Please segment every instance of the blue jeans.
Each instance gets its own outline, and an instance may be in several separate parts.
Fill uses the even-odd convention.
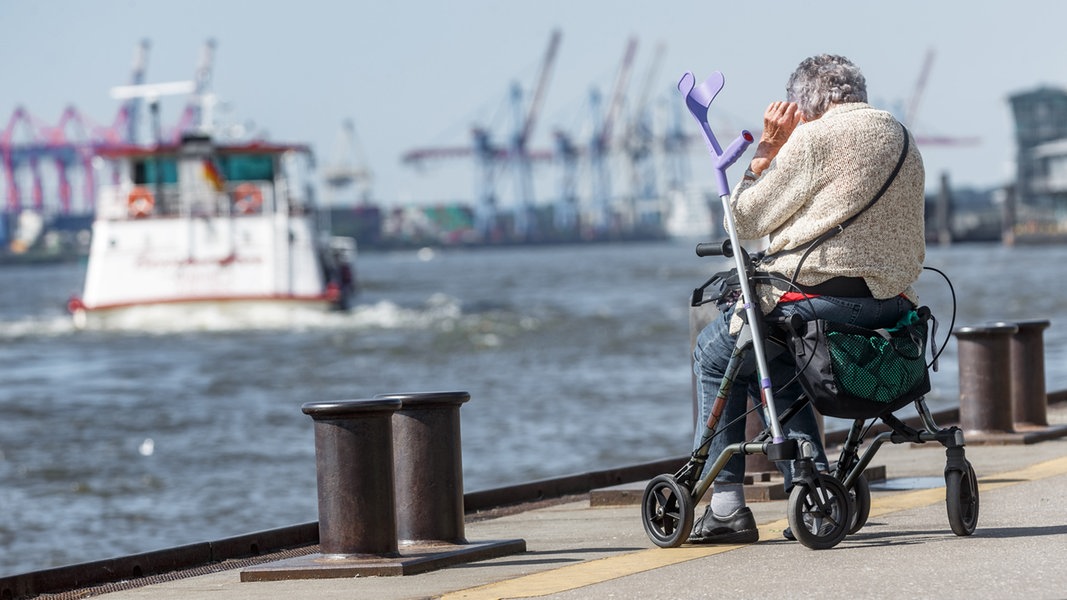
[[[809,300],[778,304],[768,317],[799,315],[806,320],[822,319],[852,324],[873,329],[893,326],[913,305],[907,299],[898,296],[889,299],[857,298],[818,296]],[[699,416],[693,449],[698,447],[737,338],[729,333],[730,309],[704,328],[698,336],[694,350],[694,371],[696,375]],[[727,446],[745,441],[746,420],[744,416],[750,396],[758,404],[761,396],[754,352],[748,351],[716,427],[716,434],[709,446],[709,460],[704,473]],[[788,422],[782,424],[784,433],[791,438],[811,441],[815,447],[815,461],[817,469],[826,470],[828,464],[822,444],[815,412],[809,404]],[[771,381],[780,384],[788,381],[795,375],[795,367],[789,352],[783,352],[777,356],[767,358]],[[717,475],[715,481],[722,483],[743,483],[745,474],[744,455],[735,454]],[[784,389],[773,388],[775,404],[779,416],[803,394],[800,385],[795,382]],[[790,462],[778,463],[789,484],[792,477]],[[766,424],[766,416],[758,409],[760,415]]]

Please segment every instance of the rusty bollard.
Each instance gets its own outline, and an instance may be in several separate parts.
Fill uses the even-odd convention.
[[[325,558],[348,559],[366,556],[397,557],[398,553],[393,472],[392,416],[402,405],[400,399],[371,399],[305,403],[301,409],[314,420],[318,500],[320,549]]]
[[[1011,388],[1014,424],[1026,427],[1044,427],[1048,425],[1047,414],[1047,394],[1045,384],[1043,330],[1050,326],[1050,320],[1030,320],[1017,322],[1018,330],[1011,338],[1011,362],[1013,375]]]
[[[999,322],[980,326],[966,326],[956,329],[953,333],[958,341],[959,383],[960,397],[960,426],[966,432],[993,433],[1010,433],[1014,431],[1013,420],[1011,378],[1011,337],[1019,330],[1016,324]]]
[[[401,544],[436,543],[465,544],[461,445],[459,407],[471,398],[468,392],[427,392],[417,393],[379,394],[376,398],[402,402],[402,408],[393,416],[394,464],[397,522],[397,535]]]

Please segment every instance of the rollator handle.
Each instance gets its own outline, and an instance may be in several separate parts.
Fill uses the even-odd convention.
[[[786,327],[791,333],[801,333],[806,321],[801,315],[795,314],[790,314],[792,315],[774,318],[769,320],[774,324]]]
[[[700,257],[719,256],[724,256],[729,257],[733,255],[732,250],[732,245],[728,239],[720,243],[713,243],[709,242],[703,243],[698,243],[696,247],[696,255]]]

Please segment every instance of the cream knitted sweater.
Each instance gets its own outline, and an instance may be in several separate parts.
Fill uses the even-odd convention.
[[[903,128],[890,114],[863,103],[833,105],[821,118],[798,126],[768,168],[757,181],[743,180],[735,189],[730,202],[739,238],[753,240],[769,236],[768,255],[782,254],[765,263],[759,268],[791,277],[808,243],[859,211],[876,195],[898,162],[903,145]],[[904,164],[883,196],[844,230],[819,245],[805,260],[796,281],[813,286],[836,276],[863,277],[875,298],[885,299],[902,293],[914,301],[918,300],[912,286],[920,274],[925,255],[924,202],[924,170],[921,156],[912,138]],[[769,311],[786,290],[784,285],[760,285],[757,290],[764,313]]]

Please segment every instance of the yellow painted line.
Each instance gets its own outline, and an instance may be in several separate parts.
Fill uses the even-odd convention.
[[[441,600],[482,600],[508,598],[529,598],[567,591],[613,579],[722,553],[739,548],[745,545],[716,545],[712,546],[686,546],[669,550],[658,549],[644,550],[580,563],[469,589],[441,595]]]
[[[731,551],[746,545],[685,546],[673,549],[653,548],[580,563],[441,595],[441,600],[497,600],[507,598],[532,598],[571,590],[622,577]],[[1061,457],[1018,470],[978,479],[980,491],[987,491],[1021,483],[1067,474],[1067,457]],[[944,487],[890,494],[872,500],[871,516],[879,516],[945,501]],[[759,530],[761,539],[777,539],[788,524],[788,519],[782,519],[760,525]]]
[[[1001,473],[984,479],[991,480],[980,489],[995,489],[1022,482],[1034,481],[1051,477],[1067,474],[1067,457],[1061,457],[1040,463],[1016,471]],[[980,484],[983,478],[979,478]]]
[[[1008,486],[1067,474],[1067,457],[1060,457],[1018,470],[979,478],[979,492],[990,491]],[[934,504],[945,500],[944,486],[889,495],[872,500],[871,516],[879,516],[895,512]]]

